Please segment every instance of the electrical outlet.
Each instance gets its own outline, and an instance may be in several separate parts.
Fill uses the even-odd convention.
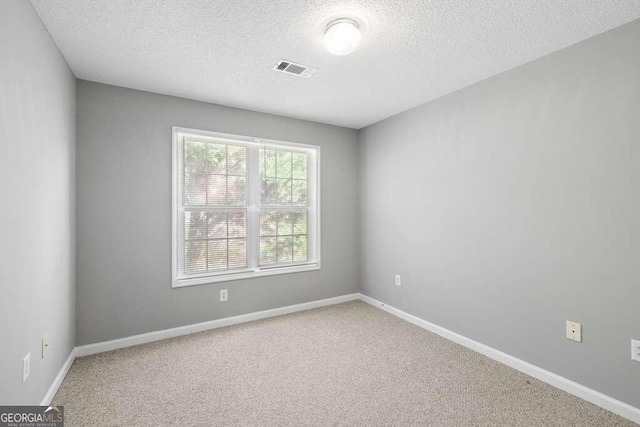
[[[223,289],[221,290],[220,291],[220,301],[223,302],[228,301],[228,291],[227,289]]]
[[[48,350],[48,336],[49,335],[45,334],[42,339],[42,358],[44,359],[47,354]]]
[[[568,321],[566,323],[566,337],[571,340],[577,341],[578,342],[582,342],[581,325],[582,324],[574,322]]]
[[[398,274],[396,274],[395,277],[395,285],[397,286],[401,286],[401,276]]]
[[[631,348],[632,352],[631,359],[640,362],[640,340],[631,340]]]
[[[29,353],[23,358],[22,369],[22,379],[23,383],[26,382],[27,378],[29,377],[30,371],[30,353]]]

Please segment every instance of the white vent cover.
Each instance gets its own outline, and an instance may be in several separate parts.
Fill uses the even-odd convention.
[[[305,78],[308,78],[315,73],[317,69],[285,60],[281,60],[274,66],[274,70],[290,74]]]

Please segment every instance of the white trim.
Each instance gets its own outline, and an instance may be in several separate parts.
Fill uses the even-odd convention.
[[[176,226],[177,224],[177,204],[178,184],[177,163],[178,141],[179,135],[177,131],[179,129],[174,126],[172,129],[172,171],[171,204],[171,240],[172,238],[171,247],[171,286],[173,287],[177,280],[177,235],[178,231]]]
[[[175,281],[172,287],[175,288],[220,282],[238,280],[259,277],[276,275],[292,273],[296,273],[312,271],[322,269],[318,263],[303,265],[295,266],[281,266],[238,272],[231,271],[226,274],[210,275],[196,278],[184,279],[179,279]]]
[[[74,361],[76,356],[75,352],[77,348],[73,348],[70,354],[58,373],[44,397],[39,406],[48,406],[57,392],[59,388],[71,367]]]
[[[310,222],[315,225],[315,230],[310,230],[311,237],[312,241],[315,241],[315,247],[311,248],[313,251],[313,257],[318,265],[318,267],[321,267],[321,244],[322,240],[321,235],[321,168],[321,146],[316,146],[314,172],[310,177],[310,181],[312,184],[312,188],[315,188],[316,193],[315,204],[309,206],[309,215],[315,216]],[[312,169],[308,167],[308,172]]]
[[[321,147],[317,145],[307,144],[245,136],[172,126],[172,156],[171,221],[171,287],[175,288],[282,274],[321,270],[321,171],[320,167]],[[257,162],[257,149],[262,146],[283,147],[307,153],[312,164],[308,166],[310,174],[308,182],[316,195],[307,206],[294,207],[264,206],[259,205],[259,190],[255,184],[259,181],[252,179],[251,174],[257,172],[247,165],[247,185],[249,189],[246,206],[225,206],[224,209],[232,209],[245,210],[247,214],[247,225],[258,219],[250,217],[250,213],[260,212],[254,208],[283,209],[301,209],[309,213],[308,221],[315,226],[309,230],[307,238],[309,243],[308,253],[310,261],[303,264],[268,266],[257,268],[251,264],[257,262],[257,254],[253,253],[253,257],[248,262],[247,268],[202,274],[183,277],[178,273],[178,255],[180,242],[178,238],[178,194],[180,179],[178,172],[180,148],[180,140],[185,134],[197,139],[199,135],[203,141],[214,139],[226,144],[230,143],[245,146],[249,150],[256,150],[252,153],[247,152],[247,158]],[[247,258],[258,248],[259,238],[256,234],[260,224],[253,224],[252,231],[247,233]]]
[[[90,355],[127,347],[200,332],[213,329],[258,320],[307,310],[346,302],[359,299],[359,294],[355,293],[346,295],[277,308],[230,317],[158,331],[92,344],[81,346],[75,348],[75,355],[78,357]]]
[[[490,358],[601,407],[637,423],[640,423],[640,409],[553,373],[522,360],[405,312],[360,293],[357,293],[319,300],[231,317],[195,324],[163,330],[97,343],[75,347],[60,370],[43,399],[41,405],[49,405],[72,365],[75,358],[165,339],[247,322],[341,303],[359,299],[369,304],[409,322],[484,355]]]
[[[92,344],[74,347],[44,397],[40,405],[49,405],[54,397],[76,358],[146,343],[223,327],[307,310],[346,302],[361,299],[361,294],[355,293],[319,300],[251,313],[195,324],[163,330]]]
[[[442,327],[405,312],[362,294],[359,294],[361,300],[371,305],[396,316],[413,324],[484,355],[519,371],[610,411],[635,422],[640,424],[640,409],[625,403],[599,392],[510,355],[461,335]]]
[[[171,127],[173,132],[205,136],[210,138],[214,138],[229,141],[237,141],[251,143],[258,143],[262,145],[279,146],[286,145],[294,148],[298,148],[306,150],[310,148],[319,148],[319,146],[314,145],[288,141],[241,135],[225,133],[175,126]]]

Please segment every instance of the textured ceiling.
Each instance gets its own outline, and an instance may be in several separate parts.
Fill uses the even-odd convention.
[[[77,78],[159,93],[356,128],[362,127],[540,57],[640,17],[640,0],[425,0],[419,1],[381,0],[31,0]],[[323,30],[328,21],[343,16],[355,18],[361,25],[363,36],[359,48],[351,55],[340,57],[330,55],[322,45]],[[280,58],[319,68],[318,72],[308,79],[276,72],[271,69]]]

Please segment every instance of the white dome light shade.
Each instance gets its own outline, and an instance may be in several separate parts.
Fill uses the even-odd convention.
[[[355,50],[359,43],[361,38],[361,34],[357,23],[350,19],[344,18],[333,21],[329,23],[325,32],[324,41],[325,46],[329,52],[335,55],[341,56],[349,54]]]

